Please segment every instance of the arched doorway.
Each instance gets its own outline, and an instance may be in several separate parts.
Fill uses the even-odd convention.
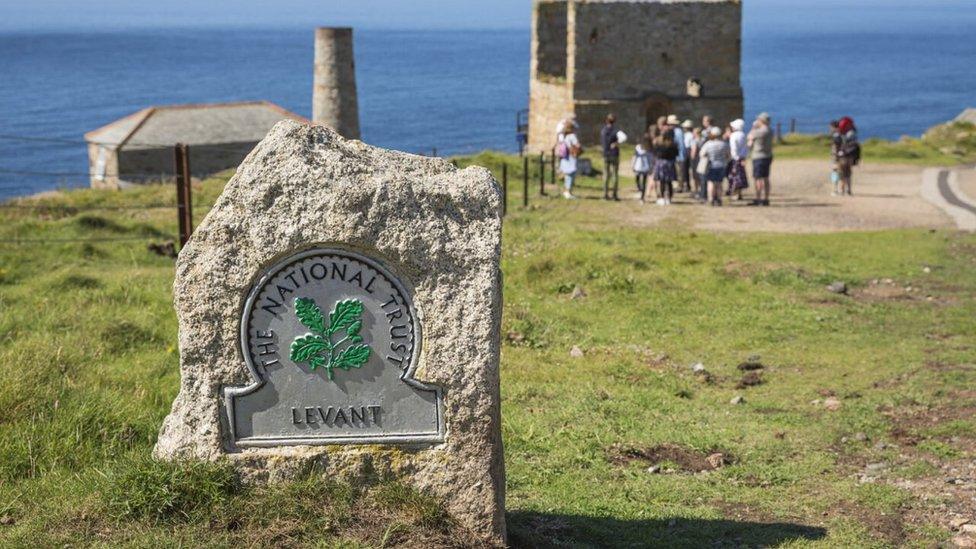
[[[659,117],[672,114],[672,104],[670,98],[663,94],[655,92],[646,96],[643,102],[643,109],[645,120],[644,131],[650,126],[656,124]]]

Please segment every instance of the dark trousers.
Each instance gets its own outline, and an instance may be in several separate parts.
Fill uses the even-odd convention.
[[[689,175],[690,170],[689,167],[690,162],[687,160],[676,162],[676,169],[679,185],[679,192],[686,192],[690,190]]]
[[[619,157],[604,157],[605,162],[604,177],[604,198],[609,198],[611,175],[612,171],[613,185],[613,198],[618,198],[619,178]]]
[[[645,193],[648,173],[643,173],[637,172],[635,175],[636,186],[642,197]]]
[[[660,195],[662,198],[671,199],[673,196],[673,183],[670,181],[660,181],[659,186]]]

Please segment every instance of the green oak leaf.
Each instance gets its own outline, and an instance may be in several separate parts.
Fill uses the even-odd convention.
[[[335,308],[330,315],[330,322],[328,334],[333,334],[340,330],[345,329],[358,320],[363,311],[363,304],[358,300],[352,299],[348,299],[337,302]]]
[[[370,353],[370,348],[366,345],[357,345],[351,345],[336,355],[332,363],[332,367],[348,370],[354,368],[360,368],[368,360]]]
[[[317,355],[308,360],[310,368],[313,371],[318,368],[326,365],[326,358],[320,355]],[[332,379],[332,373],[331,368],[328,370],[329,374],[329,378]]]
[[[303,337],[296,338],[291,345],[290,352],[290,359],[296,362],[309,362],[322,351],[329,349],[330,345],[323,337],[309,334]],[[312,369],[316,368],[313,364]]]
[[[295,303],[295,309],[296,315],[302,324],[314,332],[321,335],[325,335],[324,318],[323,313],[314,300],[307,298],[296,298]]]
[[[362,328],[362,320],[356,320],[347,327],[346,331],[349,336],[357,336]]]
[[[371,351],[370,346],[362,344],[363,338],[359,333],[363,327],[361,316],[363,312],[363,305],[361,301],[354,299],[338,301],[329,316],[329,326],[327,330],[324,325],[324,314],[312,298],[296,298],[295,303],[295,314],[302,324],[315,333],[310,333],[294,338],[290,348],[290,359],[297,363],[307,362],[311,370],[325,368],[330,380],[334,379],[334,369],[348,370],[361,367],[368,361]],[[333,341],[333,335],[344,330],[346,335],[337,341]]]

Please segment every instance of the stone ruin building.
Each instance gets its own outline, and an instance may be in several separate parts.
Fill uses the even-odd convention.
[[[703,115],[710,113],[718,124],[725,124],[743,115],[743,95],[740,81],[741,37],[741,0],[536,0],[533,11],[530,77],[529,150],[546,151],[554,147],[558,122],[574,114],[580,126],[579,136],[584,145],[599,143],[599,133],[608,112],[616,115],[618,127],[630,136],[638,136],[661,115],[676,114],[682,120],[691,119],[698,124]]]

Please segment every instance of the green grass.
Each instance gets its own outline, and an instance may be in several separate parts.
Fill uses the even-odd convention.
[[[960,122],[952,122],[931,128],[920,138],[905,136],[896,141],[875,138],[867,139],[862,143],[862,158],[864,162],[881,163],[893,163],[923,165],[951,165],[976,161],[976,126],[970,123]],[[828,135],[796,134],[787,134],[775,149],[776,158],[823,158],[829,155],[830,147],[830,140]]]
[[[935,521],[939,493],[929,502],[885,479],[863,483],[857,479],[866,463],[887,462],[899,478],[939,478],[941,462],[973,459],[974,422],[957,411],[976,404],[969,388],[976,380],[975,236],[919,230],[817,235],[714,234],[691,231],[679,221],[653,230],[620,224],[634,204],[539,199],[537,158],[530,170],[530,208],[521,208],[521,166],[509,156],[487,153],[459,162],[509,167],[510,191],[503,246],[504,298],[502,366],[503,428],[508,479],[508,521],[512,542],[520,546],[684,545],[849,546],[935,545],[948,539],[949,532]],[[99,546],[304,546],[461,545],[466,536],[431,499],[387,479],[370,489],[327,482],[313,471],[299,480],[267,487],[244,486],[225,464],[157,463],[147,457],[179,385],[176,323],[172,307],[173,261],[145,248],[176,233],[174,210],[116,209],[174,201],[171,187],[153,187],[127,192],[76,191],[42,200],[43,210],[0,209],[0,480],[0,535],[0,546],[94,545]],[[621,459],[622,449],[650,450],[676,447],[694,457],[723,452],[726,465],[700,473],[685,472],[679,460],[663,460],[664,474],[647,473],[650,461]],[[870,294],[871,280],[885,278],[919,289],[913,298],[883,299]],[[756,354],[764,365],[761,385],[738,390],[739,363]],[[221,190],[222,178],[195,188],[198,221]],[[98,242],[9,243],[10,238],[69,239],[97,237]],[[823,285],[838,279],[848,282],[850,297],[827,293]],[[599,182],[583,177],[580,193],[592,196]],[[843,405],[831,412],[818,403],[833,394]],[[711,373],[709,381],[690,370],[697,361]],[[569,356],[573,345],[583,349],[582,359]],[[912,423],[923,412],[935,420]],[[587,295],[572,300],[576,286]],[[902,431],[918,439],[906,444]]]

